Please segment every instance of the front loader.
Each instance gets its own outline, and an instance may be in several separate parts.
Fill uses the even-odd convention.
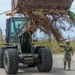
[[[26,31],[28,30],[26,29],[25,28],[25,18],[21,17],[10,17],[10,18],[6,20],[6,43],[2,45],[6,45],[2,48],[0,48],[0,68],[5,68],[6,73],[9,74],[16,74],[18,72],[19,64],[20,63],[24,64],[22,65],[27,65],[29,67],[33,67],[37,66],[38,70],[41,72],[47,72],[51,71],[53,62],[52,55],[51,51],[47,48],[46,48],[43,46],[37,46],[35,47],[31,44],[33,43],[32,39],[32,35],[29,35]]]
[[[69,10],[72,4],[73,0],[11,0],[12,11],[11,12],[6,14],[8,16],[12,16],[11,18],[7,19],[6,24],[6,42],[5,47],[0,49],[0,68],[2,68],[4,67],[7,74],[16,74],[18,71],[19,63],[24,63],[22,64],[26,65],[30,67],[34,67],[37,66],[38,70],[41,72],[47,72],[51,71],[53,62],[52,54],[50,50],[49,49],[44,47],[45,46],[37,46],[35,47],[31,44],[33,44],[32,34],[33,35],[37,29],[39,29],[45,33],[50,36],[53,35],[59,43],[63,37],[61,33],[61,29],[66,30],[64,24],[63,20],[68,21],[68,20],[72,22],[74,25],[72,18],[74,14],[73,15],[71,14],[72,17],[71,18],[69,14],[70,10]],[[12,17],[16,14],[19,14],[24,16],[24,18],[22,17]]]

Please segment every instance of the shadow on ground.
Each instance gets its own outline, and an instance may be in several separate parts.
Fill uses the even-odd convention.
[[[64,69],[60,68],[53,68],[51,72],[45,72],[47,73],[41,72],[40,73],[36,67],[35,68],[31,68],[24,66],[20,66],[19,71],[17,74],[13,74],[16,75],[68,75],[64,73],[66,72],[62,70]]]
[[[67,75],[63,69],[61,68],[53,68],[51,72],[49,73],[52,75]]]

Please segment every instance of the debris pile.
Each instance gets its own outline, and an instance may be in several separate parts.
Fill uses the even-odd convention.
[[[71,21],[70,23],[74,23],[72,21],[73,21],[71,16],[72,16],[71,12],[69,10],[73,1],[74,0],[12,0],[12,12],[7,14],[7,15],[11,15],[12,16],[17,13],[23,14],[25,17],[25,24],[23,28],[21,33],[23,34],[26,33],[30,35],[32,35],[36,30],[38,28],[42,31],[49,35],[53,34],[58,42],[59,41],[60,41],[62,37],[60,29],[66,30],[65,29],[65,28],[63,20],[65,20],[67,17],[68,21]],[[27,15],[28,17],[25,16]],[[27,17],[27,21],[26,19]]]

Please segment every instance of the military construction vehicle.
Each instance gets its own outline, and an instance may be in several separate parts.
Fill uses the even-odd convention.
[[[2,44],[5,45],[3,48],[0,48],[0,68],[5,68],[6,73],[9,74],[16,74],[18,72],[19,64],[20,63],[24,64],[22,65],[27,65],[29,67],[33,67],[37,66],[38,70],[41,72],[49,72],[52,68],[53,58],[52,60],[52,55],[51,51],[43,46],[39,46],[33,47],[32,42],[32,35],[30,35],[27,33],[20,33],[24,30],[25,30],[23,26],[25,23],[24,19],[26,18],[16,17],[12,17],[6,20],[6,44]]]
[[[2,68],[4,67],[7,74],[16,74],[18,71],[19,63],[24,63],[22,64],[26,65],[30,67],[34,67],[37,66],[38,70],[41,72],[47,72],[51,71],[52,67],[53,59],[52,60],[52,55],[51,51],[43,46],[38,46],[34,47],[32,44],[32,34],[34,34],[34,33],[38,28],[45,33],[49,35],[52,35],[52,33],[58,42],[62,39],[62,35],[60,29],[61,29],[65,30],[63,26],[63,24],[61,27],[61,23],[64,24],[63,21],[66,17],[68,20],[75,21],[72,19],[74,19],[73,15],[74,15],[73,13],[69,11],[70,8],[72,4],[73,0],[11,0],[12,11],[11,12],[6,14],[8,16],[12,16],[11,18],[7,19],[6,24],[6,42],[5,47],[0,49],[0,68]],[[23,18],[12,17],[16,14],[21,14],[25,17]],[[60,27],[59,25],[60,23]]]

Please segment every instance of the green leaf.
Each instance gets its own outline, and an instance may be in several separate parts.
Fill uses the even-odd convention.
[[[75,20],[75,13],[74,13],[71,11],[69,11],[69,15],[72,20]]]

